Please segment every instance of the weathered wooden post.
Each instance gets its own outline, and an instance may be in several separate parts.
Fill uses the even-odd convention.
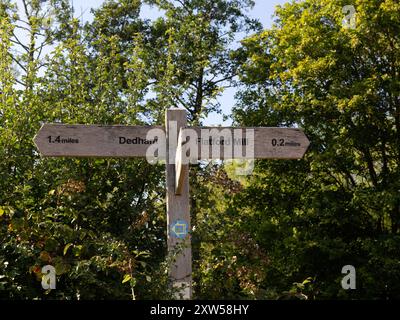
[[[166,149],[166,187],[167,201],[166,205],[168,233],[168,237],[167,241],[169,255],[176,255],[175,260],[171,267],[170,274],[174,287],[180,288],[178,292],[178,298],[188,299],[192,299],[192,263],[191,238],[188,233],[190,229],[189,179],[188,174],[181,176],[179,192],[175,189],[176,181],[176,169],[175,164],[178,141],[179,130],[187,125],[187,115],[185,109],[171,108],[166,111],[166,124],[165,122],[167,146]],[[188,164],[185,164],[183,169],[188,170]]]

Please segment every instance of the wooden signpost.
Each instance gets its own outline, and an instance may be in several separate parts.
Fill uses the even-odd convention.
[[[93,125],[75,125],[53,124],[44,124],[35,137],[34,142],[42,155],[48,157],[146,157],[146,152],[149,146],[156,143],[166,143],[156,138],[152,139],[147,139],[147,135],[150,130],[157,129],[163,130],[163,127],[149,126],[123,126]]]
[[[188,175],[190,163],[195,163],[200,160],[223,159],[244,159],[248,160],[261,159],[297,159],[302,158],[309,145],[308,139],[300,129],[288,128],[265,128],[261,127],[247,128],[199,127],[187,127],[187,115],[184,109],[172,108],[166,111],[165,127],[159,126],[129,126],[44,124],[35,137],[34,141],[40,153],[47,157],[146,157],[149,161],[160,160],[166,162],[167,214],[167,235],[168,251],[176,258],[170,270],[170,277],[175,287],[179,288],[177,298],[184,299],[192,299],[192,259],[190,230],[189,183]]]

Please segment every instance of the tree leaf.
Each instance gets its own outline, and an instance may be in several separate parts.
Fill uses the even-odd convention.
[[[127,274],[126,274],[123,279],[122,282],[123,283],[125,283],[131,280],[132,279],[131,275]]]
[[[63,254],[65,256],[68,250],[73,244],[71,243],[69,243],[64,247]]]

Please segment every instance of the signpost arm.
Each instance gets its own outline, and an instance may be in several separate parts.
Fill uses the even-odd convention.
[[[167,238],[168,249],[169,255],[175,255],[175,260],[171,267],[170,274],[174,287],[180,288],[176,298],[192,299],[192,261],[191,242],[190,235],[185,235],[190,229],[189,181],[188,175],[185,175],[180,184],[180,195],[176,195],[175,191],[176,177],[175,161],[176,157],[178,134],[181,128],[186,126],[187,122],[186,109],[171,108],[166,111],[166,122],[165,126],[166,130],[167,148],[166,157],[167,213],[168,240]],[[180,225],[181,231],[184,235],[182,238],[178,237],[171,230],[171,228],[178,220],[187,224]],[[176,250],[181,247],[178,252],[176,256]]]

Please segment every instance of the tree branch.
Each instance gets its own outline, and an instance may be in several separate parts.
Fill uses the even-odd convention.
[[[12,43],[20,45],[22,48],[28,52],[29,52],[29,48],[21,42],[14,32],[13,30],[12,33],[12,34],[15,39],[16,40],[10,39],[10,40]]]
[[[26,73],[27,72],[27,68],[20,63],[12,54],[9,54],[13,61]]]

